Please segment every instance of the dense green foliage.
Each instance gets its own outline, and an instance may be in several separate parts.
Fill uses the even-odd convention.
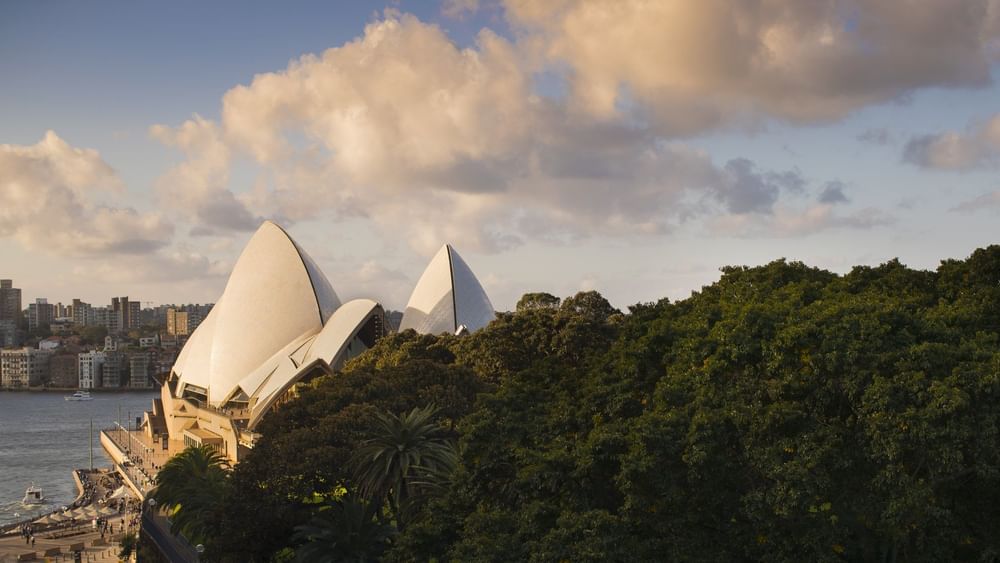
[[[219,519],[228,491],[228,466],[225,458],[209,446],[191,446],[169,460],[158,472],[156,478],[156,487],[151,497],[170,514],[172,532],[183,534],[192,545],[209,541],[214,524]]]
[[[911,270],[895,261],[876,267],[859,267],[842,276],[782,260],[756,268],[726,267],[720,280],[682,301],[639,304],[623,315],[592,291],[561,300],[546,294],[529,294],[487,328],[466,337],[396,334],[347,365],[341,374],[315,382],[266,421],[260,446],[232,472],[232,489],[209,554],[217,560],[272,560],[317,538],[336,535],[314,519],[344,518],[379,543],[374,550],[352,544],[352,550],[394,561],[910,561],[995,560],[1000,558],[1000,246],[993,246],[960,261],[946,261],[934,272]],[[391,490],[403,491],[399,469],[355,471],[379,427],[431,404],[438,410],[424,421],[433,443],[458,443],[454,471],[440,479],[412,516],[400,521]],[[379,489],[366,504],[351,496]]]

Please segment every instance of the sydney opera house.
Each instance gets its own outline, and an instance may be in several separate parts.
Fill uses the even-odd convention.
[[[141,429],[151,440],[211,445],[236,463],[259,436],[255,430],[266,414],[289,397],[295,384],[337,370],[344,362],[366,350],[389,331],[382,305],[371,299],[357,299],[343,303],[318,266],[286,232],[274,223],[264,222],[243,250],[215,307],[183,347],[150,412],[145,413]],[[490,300],[466,262],[447,244],[434,257],[415,286],[399,327],[432,334],[472,332],[488,324],[495,316]]]

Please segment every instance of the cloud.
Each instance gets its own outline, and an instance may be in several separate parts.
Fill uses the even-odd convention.
[[[768,213],[784,194],[802,193],[806,182],[799,172],[759,170],[749,159],[735,159],[720,167],[706,153],[664,136],[662,129],[638,118],[608,119],[580,112],[573,102],[537,94],[533,75],[540,70],[530,38],[514,43],[487,30],[480,31],[474,46],[459,49],[441,29],[410,16],[391,13],[366,27],[364,35],[343,45],[293,61],[282,71],[260,74],[249,84],[234,87],[223,96],[221,119],[217,122],[196,117],[175,128],[153,127],[152,135],[188,155],[157,183],[162,200],[195,220],[191,234],[212,234],[224,228],[248,229],[263,216],[279,218],[285,223],[320,218],[336,220],[363,218],[373,222],[377,231],[407,240],[418,252],[431,252],[448,240],[463,240],[463,246],[475,251],[499,251],[534,239],[563,243],[590,236],[656,235],[670,232],[678,224],[718,210],[705,201],[717,202],[730,213]],[[236,158],[250,158],[260,171],[256,185],[235,195],[230,189],[229,167]]]
[[[675,217],[672,207],[686,189],[704,189],[718,174],[707,155],[680,146],[663,144],[643,129],[626,124],[577,121],[565,108],[532,94],[530,76],[513,44],[485,29],[474,48],[458,49],[438,27],[409,16],[392,16],[368,26],[363,37],[315,56],[303,56],[283,71],[258,75],[249,86],[237,86],[224,95],[221,123],[195,118],[174,129],[155,127],[152,135],[187,152],[188,160],[174,167],[157,185],[162,197],[178,210],[188,210],[201,224],[194,233],[217,229],[216,217],[249,228],[250,216],[278,215],[291,222],[321,216],[370,218],[386,232],[401,233],[421,252],[438,248],[443,241],[461,238],[469,248],[495,251],[519,244],[528,236],[557,239],[601,233],[666,233]],[[236,153],[251,157],[264,171],[265,182],[237,198],[228,191],[228,166]],[[216,199],[245,206],[247,213],[222,206],[228,213],[212,213]]]
[[[85,276],[91,280],[118,283],[180,283],[200,280],[224,278],[229,275],[232,265],[226,261],[212,259],[183,245],[179,245],[156,252],[118,257],[113,260],[98,259],[74,267],[74,275]]]
[[[987,119],[973,123],[963,132],[951,131],[937,134],[923,135],[911,138],[904,147],[903,160],[922,167],[950,170],[969,170],[980,166],[996,165],[1000,156],[1000,112]]]
[[[818,202],[825,204],[833,204],[848,203],[849,200],[843,191],[845,187],[844,183],[840,181],[835,180],[827,182],[818,197]]]
[[[782,189],[800,193],[806,182],[797,171],[787,171],[782,173],[768,172],[759,172],[753,162],[744,158],[729,160],[724,168],[725,179],[718,183],[717,198],[725,204],[728,211],[735,214],[758,213],[770,213]]]
[[[127,255],[154,252],[167,244],[173,232],[173,225],[158,213],[143,213],[128,207],[117,207],[104,202],[124,195],[124,187],[113,169],[104,162],[97,151],[72,147],[51,130],[40,142],[32,146],[0,145],[0,221],[0,236],[14,237],[27,248],[63,256]]]
[[[743,2],[704,0],[693,2],[652,2],[640,0],[549,1],[507,0],[508,18],[544,65],[565,65],[571,104],[582,114],[610,120],[631,113],[647,116],[665,136],[687,135],[722,126],[740,125],[771,117],[803,123],[836,119],[866,105],[893,99],[925,86],[982,87],[991,83],[990,69],[996,40],[1000,37],[1000,9],[996,0],[922,0],[918,1],[854,0]]]
[[[345,301],[356,298],[371,298],[374,294],[387,307],[400,309],[404,307],[417,281],[418,272],[405,273],[401,270],[385,266],[382,262],[374,260],[367,260],[358,262],[349,262],[338,264],[337,271],[336,289],[341,299]]]
[[[479,0],[444,0],[442,4],[441,12],[443,16],[453,19],[461,19],[479,10]]]
[[[886,127],[868,129],[857,135],[856,139],[862,142],[883,146],[892,142],[892,135]]]
[[[835,205],[828,203],[821,203],[801,208],[795,208],[782,205],[775,207],[773,213],[769,215],[754,214],[732,215],[723,216],[711,221],[710,225],[715,233],[746,238],[766,237],[771,238],[782,238],[806,236],[828,230],[839,229],[869,229],[889,225],[895,221],[892,217],[875,208],[866,208],[850,214],[840,214],[835,211]]]
[[[203,225],[210,225],[214,232],[218,230],[251,231],[261,223],[261,218],[253,216],[246,207],[228,188],[231,157],[230,147],[222,140],[217,124],[197,116],[175,129],[156,124],[150,128],[150,135],[165,144],[179,149],[186,155],[187,159],[173,167],[156,182],[156,190],[160,203],[166,208],[193,213],[196,220]],[[210,233],[202,230],[201,235]]]
[[[964,202],[950,210],[965,213],[971,213],[992,207],[1000,207],[1000,190],[986,193],[968,201]]]

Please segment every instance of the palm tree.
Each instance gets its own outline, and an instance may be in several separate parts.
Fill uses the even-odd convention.
[[[156,475],[156,487],[151,496],[158,504],[171,513],[172,531],[183,533],[191,543],[200,543],[208,539],[208,529],[216,520],[223,503],[229,473],[227,460],[211,447],[204,445],[189,447],[169,460]]]
[[[415,408],[408,413],[397,415],[378,413],[365,439],[351,457],[350,465],[353,469],[360,494],[371,502],[380,505],[387,500],[398,527],[402,531],[409,511],[408,501],[417,496],[419,490],[439,481],[442,474],[449,475],[454,467],[457,459],[453,442],[447,437],[444,428],[432,420],[437,410],[433,405],[426,408]]]
[[[386,549],[395,533],[394,527],[375,518],[376,509],[375,505],[354,497],[345,497],[326,504],[307,524],[296,526],[293,540],[306,542],[296,549],[296,560],[301,562],[320,563],[346,562],[361,563],[376,561]]]

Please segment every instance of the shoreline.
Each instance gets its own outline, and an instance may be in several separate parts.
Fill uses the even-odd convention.
[[[85,492],[83,484],[79,477],[79,473],[83,469],[73,469],[72,472],[73,479],[78,489],[78,493],[76,497],[73,501],[73,505],[77,505],[84,496]]]

